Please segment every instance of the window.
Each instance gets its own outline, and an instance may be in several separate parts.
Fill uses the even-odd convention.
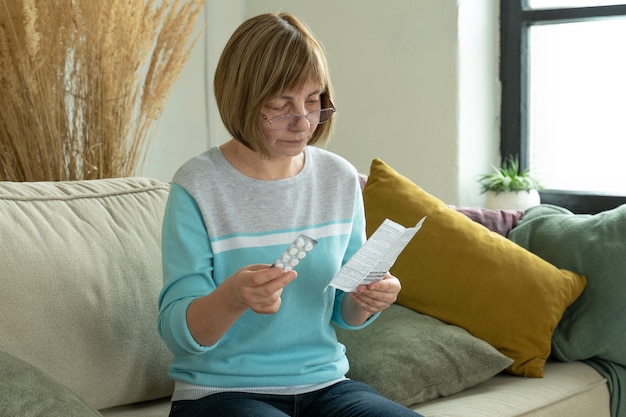
[[[594,213],[615,207],[626,202],[626,58],[624,41],[626,37],[626,1],[580,0],[501,0],[501,64],[500,73],[502,83],[501,134],[501,156],[518,155],[522,169],[528,166],[547,188],[541,192],[542,202],[559,205],[578,213]]]

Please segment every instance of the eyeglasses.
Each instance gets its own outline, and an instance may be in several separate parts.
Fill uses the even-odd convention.
[[[334,106],[331,108],[321,109],[312,111],[304,115],[296,114],[289,114],[276,116],[270,119],[264,113],[260,113],[262,117],[269,125],[271,130],[286,130],[294,127],[298,123],[301,118],[305,118],[308,121],[309,125],[315,125],[322,124],[329,120],[334,112],[337,112]]]

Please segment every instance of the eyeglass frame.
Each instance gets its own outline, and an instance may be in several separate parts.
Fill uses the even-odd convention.
[[[309,112],[306,114],[289,113],[289,114],[275,116],[269,119],[268,116],[261,112],[259,112],[265,122],[266,121],[272,127],[272,120],[279,118],[283,120],[293,116],[294,120],[297,115],[298,119],[290,127],[289,123],[285,129],[274,129],[277,130],[287,130],[296,125],[301,118],[306,119],[310,127],[311,122],[308,118],[309,115],[313,113],[318,112],[326,111],[330,110],[331,112],[329,117],[323,121],[317,123],[318,125],[327,122],[337,110],[332,101],[329,101],[331,106],[327,108],[314,110]]]

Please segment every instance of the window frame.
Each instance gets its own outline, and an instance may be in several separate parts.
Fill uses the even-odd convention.
[[[527,168],[530,163],[530,148],[527,128],[528,124],[528,96],[527,92],[528,80],[526,68],[527,63],[526,54],[528,47],[528,29],[532,24],[543,23],[593,20],[618,16],[626,16],[626,4],[622,5],[544,9],[528,9],[526,0],[500,0],[500,54],[501,108],[500,147],[502,161],[511,156],[519,157],[520,170]],[[575,213],[597,213],[626,203],[626,196],[603,194],[595,194],[565,190],[548,189],[540,191],[542,203],[562,206]]]

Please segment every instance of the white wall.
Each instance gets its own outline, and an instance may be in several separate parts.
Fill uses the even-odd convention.
[[[498,139],[498,86],[496,68],[497,0],[389,0],[385,1],[343,0],[290,1],[286,0],[214,0],[207,3],[208,26],[206,44],[195,52],[168,103],[148,158],[144,174],[168,181],[175,169],[185,160],[212,145],[222,143],[227,137],[215,108],[210,83],[221,48],[236,26],[245,18],[264,12],[285,10],[293,13],[310,26],[327,51],[336,95],[334,99],[338,109],[336,129],[328,148],[346,157],[362,172],[368,172],[372,158],[379,157],[428,191],[450,204],[479,205],[483,201],[475,178],[497,159]],[[205,105],[205,91],[209,104]]]
[[[492,165],[499,165],[500,125],[500,87],[498,67],[499,57],[499,8],[497,0],[459,0],[458,46],[459,66],[458,76],[459,80],[458,103],[459,108],[458,153],[458,204],[470,206],[478,206],[483,204],[485,196],[480,194],[480,187],[476,180],[479,175],[490,171]]]

